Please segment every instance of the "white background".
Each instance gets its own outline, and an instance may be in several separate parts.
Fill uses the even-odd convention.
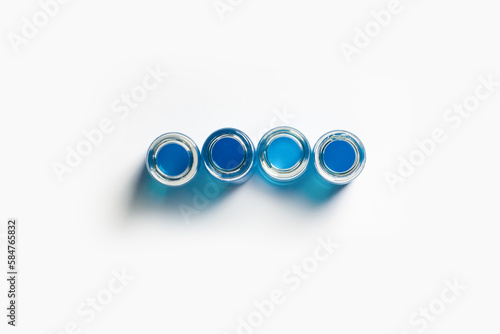
[[[19,218],[19,316],[17,329],[8,328],[2,311],[1,333],[58,333],[75,321],[82,333],[237,333],[237,317],[247,318],[255,309],[252,303],[268,298],[275,288],[286,292],[286,298],[254,333],[420,333],[408,318],[440,297],[447,278],[468,287],[424,331],[430,333],[499,332],[500,302],[498,190],[500,186],[498,148],[500,87],[456,128],[442,119],[447,110],[473,94],[482,75],[500,81],[499,8],[494,1],[403,1],[401,12],[348,63],[340,48],[341,42],[352,43],[357,30],[373,20],[370,11],[386,9],[388,1],[284,1],[245,0],[221,19],[210,0],[187,1],[75,0],[61,6],[58,13],[16,52],[8,38],[9,33],[21,34],[24,17],[31,19],[41,8],[36,0],[3,1],[0,7],[2,42],[0,46],[0,147],[2,156],[0,177],[1,267],[5,268],[5,221],[11,217]],[[257,176],[228,195],[199,212],[188,225],[175,206],[135,205],[134,194],[148,145],[160,134],[174,130],[191,136],[200,147],[211,132],[226,125],[239,128],[255,139],[273,125],[284,125],[275,115],[285,110],[290,116],[285,123],[302,131],[312,144],[326,131],[345,128],[361,137],[367,149],[368,159],[364,173],[342,192],[320,205],[272,189]],[[95,128],[105,117],[113,120],[114,130],[59,183],[53,168],[54,162],[64,163],[68,146],[74,148],[84,137],[81,132]],[[426,138],[439,126],[448,137],[392,192],[384,176],[397,170],[400,156],[407,158],[418,148],[414,141]],[[291,268],[313,254],[317,240],[330,236],[340,247],[293,292],[281,277]],[[122,120],[111,110],[114,101],[141,83],[147,68],[158,66],[170,75]],[[77,306],[106,288],[114,270],[125,270],[135,278],[90,322],[76,312]],[[5,279],[0,280],[2,310],[7,303]]]

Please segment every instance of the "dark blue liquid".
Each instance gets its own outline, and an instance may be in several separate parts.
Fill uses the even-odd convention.
[[[286,169],[290,168],[294,166],[300,161],[302,154],[301,148],[296,141],[291,138],[287,137],[279,137],[271,142],[267,149],[267,157],[270,164],[276,168],[281,169]]]
[[[338,173],[342,173],[348,171],[353,165],[355,161],[356,157],[356,153],[354,148],[349,142],[342,140],[336,140],[328,144],[324,150],[323,156],[323,160],[326,167],[332,171]]]
[[[157,152],[156,157],[156,162],[158,167],[161,172],[169,176],[174,177],[180,175],[185,172],[188,168],[190,163],[190,155],[183,146],[173,143],[171,143],[164,146]]]
[[[232,170],[236,168],[241,165],[245,157],[244,149],[240,143],[240,142],[233,138],[226,137],[217,141],[213,146],[211,152],[212,161],[221,169],[226,170]]]

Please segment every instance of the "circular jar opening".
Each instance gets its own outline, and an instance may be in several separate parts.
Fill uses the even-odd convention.
[[[179,143],[174,142],[170,142],[160,147],[156,154],[156,161],[158,170],[163,174],[169,177],[175,177],[179,176],[183,174],[187,171],[189,167],[191,162],[191,158],[188,149],[183,145]]]
[[[295,180],[303,174],[307,167],[310,155],[310,147],[308,142],[304,135],[296,129],[289,127],[278,127],[267,132],[259,142],[258,150],[259,162],[261,170],[272,180],[279,182],[287,182]]]
[[[199,168],[200,161],[199,156],[199,151],[195,143],[188,137],[179,133],[168,133],[159,137],[153,141],[148,150],[146,162],[147,169],[151,176],[163,184],[170,186],[180,186],[190,181],[196,174]]]
[[[349,183],[357,177],[363,169],[365,164],[365,149],[360,139],[353,134],[349,132],[341,130],[336,130],[327,133],[319,139],[314,148],[315,168],[322,177],[329,182],[340,185]]]
[[[214,132],[208,137],[203,146],[202,154],[206,168],[213,176],[220,180],[227,182],[241,182],[247,180],[254,166],[254,147],[249,137],[240,130],[232,128],[224,128]]]

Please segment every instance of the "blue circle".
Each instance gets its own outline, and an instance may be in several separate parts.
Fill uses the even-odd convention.
[[[332,171],[336,173],[343,173],[349,170],[354,165],[356,158],[356,152],[353,146],[349,142],[342,140],[334,140],[326,146],[323,152],[323,161],[326,167]]]
[[[267,158],[269,162],[272,166],[276,168],[285,170],[290,168],[294,166],[299,162],[302,157],[302,150],[298,143],[293,139],[289,137],[283,136],[275,139],[270,143],[267,149]]]
[[[212,160],[216,165],[220,169],[228,171],[235,169],[241,165],[245,158],[245,152],[244,148],[239,141],[233,138],[229,137],[225,137],[216,141],[211,150],[211,154]]]
[[[156,163],[160,171],[164,174],[168,176],[173,177],[183,174],[188,168],[190,164],[190,155],[186,148],[176,143],[168,143],[159,149],[156,155]]]

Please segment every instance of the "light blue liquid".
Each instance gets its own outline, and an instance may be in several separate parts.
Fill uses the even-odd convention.
[[[156,162],[159,170],[166,175],[173,177],[183,174],[188,168],[190,164],[190,156],[188,152],[184,147],[178,144],[174,143],[170,143],[160,148],[156,155]]]
[[[244,161],[245,155],[244,149],[239,141],[234,138],[226,137],[217,141],[213,146],[211,152],[211,157],[213,162],[221,169],[229,171],[235,169],[241,165]]]
[[[301,148],[296,141],[291,138],[287,137],[278,137],[272,141],[269,145],[267,149],[267,158],[270,164],[276,168],[285,170],[291,168],[297,164],[300,160],[302,156],[302,152]]]
[[[356,152],[353,146],[349,142],[342,140],[335,140],[328,144],[324,150],[323,157],[324,164],[327,168],[336,173],[343,173],[349,170],[354,165],[356,157]]]

